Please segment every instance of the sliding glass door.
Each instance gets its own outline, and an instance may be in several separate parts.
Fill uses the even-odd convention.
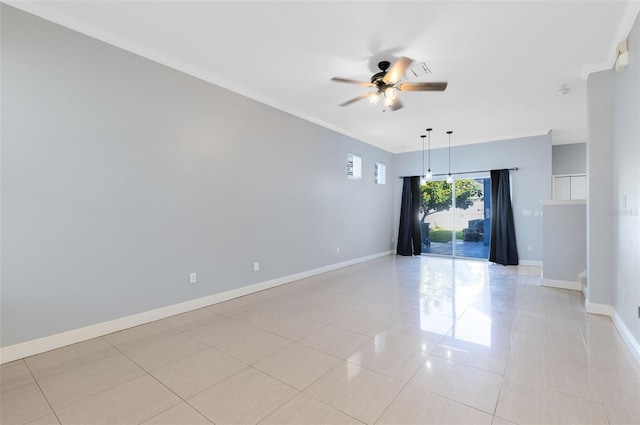
[[[489,246],[490,214],[490,179],[487,175],[453,179],[453,183],[448,183],[444,180],[425,181],[421,186],[421,207],[422,253],[427,254],[472,258],[488,258]],[[485,202],[485,192],[487,197]]]
[[[424,181],[421,187],[421,207],[420,211],[422,238],[422,253],[451,256],[453,255],[454,227],[453,221],[454,217],[450,212],[453,206],[453,185],[443,180]]]

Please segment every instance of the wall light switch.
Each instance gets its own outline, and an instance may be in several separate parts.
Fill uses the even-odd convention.
[[[193,284],[197,283],[197,275],[194,271],[193,273],[190,273],[189,279],[191,284]]]
[[[259,271],[260,267],[260,263],[258,262],[254,262],[253,267],[254,272],[255,272]]]

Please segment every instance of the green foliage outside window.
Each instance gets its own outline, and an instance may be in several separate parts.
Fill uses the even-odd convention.
[[[427,216],[434,213],[450,209],[452,206],[452,191],[451,184],[444,181],[429,181],[421,186],[421,196],[422,194],[420,213],[422,214],[420,222],[424,222]],[[476,200],[483,198],[482,189],[483,185],[479,182],[469,179],[461,179],[455,181],[456,187],[456,207],[465,210],[472,206]]]

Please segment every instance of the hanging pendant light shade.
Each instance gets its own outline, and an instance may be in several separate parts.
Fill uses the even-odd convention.
[[[432,128],[428,128],[426,129],[428,136],[428,169],[426,174],[425,175],[425,179],[428,180],[432,180],[432,173],[430,165],[430,134],[432,130]]]
[[[452,183],[453,179],[452,177],[450,164],[451,154],[451,133],[452,135],[453,131],[447,131],[447,133],[449,137],[448,156],[449,158],[449,169],[447,177],[447,183]]]

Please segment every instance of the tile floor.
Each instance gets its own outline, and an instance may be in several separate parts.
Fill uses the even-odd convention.
[[[581,293],[540,287],[539,268],[494,266],[486,262],[432,257],[410,258],[390,256],[256,293],[237,299],[6,364],[1,366],[1,424],[406,424],[640,424],[640,369],[607,317],[585,314]]]
[[[465,241],[457,239],[455,245],[456,253],[456,257],[483,259],[488,259],[490,247],[489,245],[485,245],[483,241]],[[450,242],[441,243],[437,242],[431,242],[429,246],[422,244],[422,253],[448,256],[452,256],[453,244]]]

